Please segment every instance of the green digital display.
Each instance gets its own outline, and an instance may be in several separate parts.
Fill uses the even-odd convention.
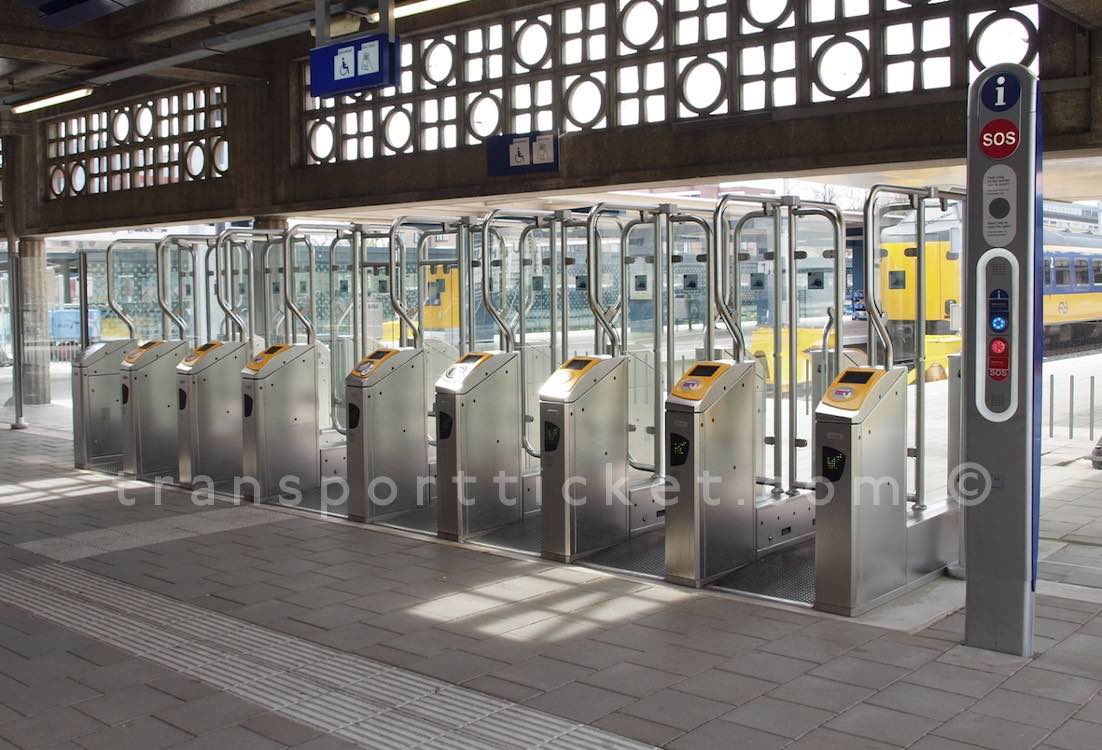
[[[822,461],[822,473],[825,479],[832,482],[840,481],[844,473],[846,462],[846,457],[844,453],[828,446],[823,446]]]
[[[685,464],[689,456],[691,444],[688,438],[675,433],[670,433],[670,462],[671,466],[680,466]]]

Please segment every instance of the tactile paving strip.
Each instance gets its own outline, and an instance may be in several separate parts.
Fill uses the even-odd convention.
[[[405,750],[409,748],[529,748],[543,750],[644,750],[647,745],[409,671],[279,633],[61,564],[52,564],[0,574],[0,601],[20,607],[31,613],[217,687],[288,718],[365,747]]]

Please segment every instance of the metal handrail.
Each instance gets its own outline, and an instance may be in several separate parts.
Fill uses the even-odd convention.
[[[126,239],[117,239],[109,243],[105,252],[106,293],[108,306],[124,324],[128,331],[128,338],[136,339],[136,326],[133,318],[123,311],[116,301],[114,294],[114,287],[111,270],[111,256],[117,247],[123,245],[137,245],[145,247],[152,247],[155,254],[157,250],[157,243],[150,240]]]
[[[158,304],[164,314],[177,328],[180,334],[180,339],[186,339],[188,327],[182,316],[168,307],[166,291],[163,287],[163,256],[171,243],[175,243],[181,251],[186,251],[190,253],[194,269],[196,261],[196,255],[194,245],[201,242],[210,243],[217,238],[211,235],[166,235],[157,242],[155,249],[155,261],[156,291]],[[162,336],[167,337],[167,329],[163,324],[162,329]],[[193,311],[197,317],[198,310],[196,305]],[[184,300],[180,299],[181,312]],[[186,246],[182,243],[188,243],[192,246]]]
[[[479,229],[481,240],[481,268],[482,286],[481,293],[483,304],[493,320],[503,340],[505,352],[514,351],[515,344],[512,329],[504,318],[504,311],[493,303],[490,291],[489,276],[491,237],[494,222],[503,219],[510,219],[527,221],[536,226],[553,217],[553,213],[546,211],[512,211],[496,209],[483,218]],[[503,245],[503,253],[505,248],[503,237],[498,233],[499,238]],[[518,300],[518,311],[523,302]],[[503,256],[502,265],[504,270],[505,259]]]
[[[647,209],[636,206],[627,206],[604,203],[599,203],[591,209],[586,219],[587,279],[587,298],[596,323],[603,331],[608,340],[608,354],[616,356],[621,344],[614,325],[607,315],[609,311],[603,307],[597,295],[599,288],[602,262],[597,230],[597,224],[602,214],[623,211],[638,212],[642,218]]]
[[[423,236],[439,234],[450,234],[449,225],[458,219],[420,218],[405,215],[397,218],[391,223],[388,235],[388,265],[390,277],[388,293],[392,308],[399,318],[401,327],[412,331],[414,348],[423,347],[423,327],[415,322],[404,303],[404,268],[399,269],[399,255],[404,256],[404,246],[399,235],[403,225],[416,223]],[[421,249],[419,240],[417,252],[420,257]],[[404,339],[399,345],[405,345]],[[438,227],[437,231],[430,230]]]
[[[292,250],[294,242],[309,233],[322,233],[352,231],[357,227],[353,224],[322,225],[300,224],[288,230],[283,236],[283,282],[281,291],[285,307],[291,314],[283,319],[285,340],[289,344],[293,342],[293,321],[291,316],[298,320],[305,330],[308,344],[314,344],[316,340],[316,332],[313,321],[309,320],[302,310],[294,301],[291,293],[292,269]],[[311,296],[310,309],[314,308],[314,293],[315,257],[312,243],[308,243],[310,250],[309,268],[311,276],[310,292]]]
[[[712,251],[719,266],[718,272],[714,274],[716,286],[714,293],[716,304],[724,323],[731,333],[736,347],[735,356],[739,362],[747,358],[747,346],[741,323],[741,308],[740,241],[742,232],[750,221],[757,218],[767,218],[779,202],[775,199],[728,193],[722,196],[714,211],[713,218],[714,230]],[[726,214],[734,203],[762,206],[761,210],[745,213],[736,223],[733,234],[735,256],[734,261],[734,311],[728,301],[727,289],[730,285],[730,270],[726,261],[729,226]]]
[[[280,230],[249,229],[233,227],[227,227],[219,234],[215,245],[230,244],[236,241],[246,239],[267,241],[260,251],[261,265],[266,277],[268,268],[268,252],[279,244],[284,231]],[[253,247],[247,254],[249,266],[249,272],[247,276],[246,293],[248,300],[246,327],[250,349],[254,348],[254,338],[256,334],[256,316],[257,298],[254,269],[256,265],[256,256],[257,248]],[[264,306],[266,311],[268,297],[265,291]],[[240,316],[238,312],[235,316],[240,320]]]
[[[844,320],[843,310],[845,285],[845,220],[843,211],[840,207],[832,203],[813,201],[804,201],[797,210],[799,216],[820,216],[830,223],[834,233],[834,255],[833,259],[834,273],[833,287],[834,297],[834,314],[828,308],[828,318],[822,333],[824,365],[828,363],[826,343],[831,329],[835,330],[835,346],[833,354],[830,359],[831,365],[827,367],[825,380],[829,382],[841,372],[843,337],[842,324]]]
[[[682,212],[669,216],[670,223],[695,224],[702,230],[704,236],[706,281],[706,308],[705,317],[704,348],[708,359],[712,358],[715,352],[714,331],[715,290],[714,284],[709,282],[716,274],[715,264],[710,249],[713,245],[713,230],[711,225],[702,217],[692,213]]]
[[[885,354],[885,369],[890,370],[894,363],[894,347],[879,307],[876,293],[877,285],[873,276],[875,270],[876,258],[875,254],[879,248],[879,237],[877,216],[875,204],[880,195],[894,195],[906,197],[913,205],[914,201],[930,197],[930,190],[926,188],[913,188],[876,184],[870,190],[864,206],[865,272],[865,307],[870,325],[883,346]],[[868,343],[868,356],[870,366],[876,367],[877,356],[876,347],[870,335]]]

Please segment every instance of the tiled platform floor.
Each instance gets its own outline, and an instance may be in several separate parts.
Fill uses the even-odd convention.
[[[800,611],[426,541],[419,538],[252,507],[194,506],[182,495],[165,490],[158,507],[151,488],[131,490],[134,505],[122,505],[112,480],[71,469],[70,445],[62,438],[34,431],[0,434],[0,747],[76,749],[437,747],[606,747],[727,748],[989,750],[1102,748],[1102,591],[1066,588],[1039,598],[1039,656],[1029,661],[962,648],[960,613],[917,633],[894,632]],[[1079,480],[1089,483],[1064,505],[1088,507],[1095,476],[1078,466],[1058,482],[1070,496]]]

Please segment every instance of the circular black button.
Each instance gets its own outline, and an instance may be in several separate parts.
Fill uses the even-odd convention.
[[[988,209],[991,216],[997,219],[1004,219],[1010,212],[1010,204],[1006,199],[998,198],[990,202]]]

